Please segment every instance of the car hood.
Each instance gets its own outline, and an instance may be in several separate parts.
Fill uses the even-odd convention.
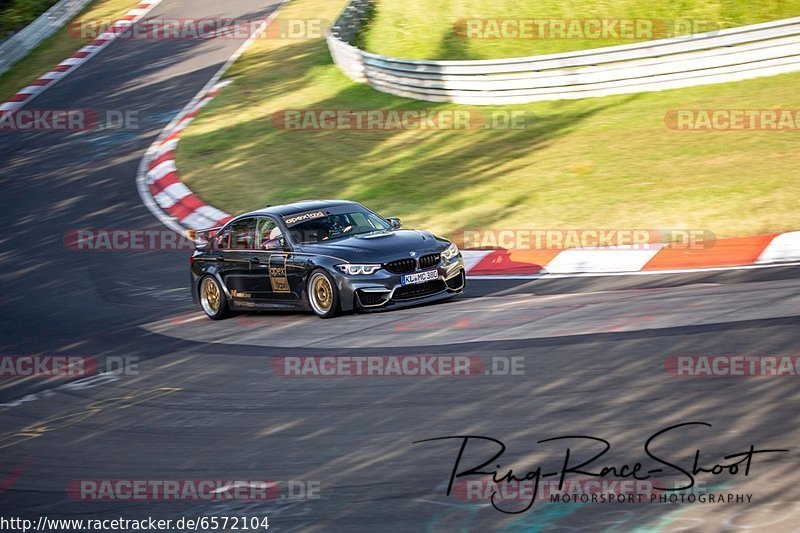
[[[436,253],[444,250],[449,242],[426,231],[410,230],[393,230],[336,239],[331,241],[313,244],[306,244],[301,246],[302,252],[339,257],[350,262],[381,263],[410,257],[410,252],[415,252],[419,256],[429,253]]]

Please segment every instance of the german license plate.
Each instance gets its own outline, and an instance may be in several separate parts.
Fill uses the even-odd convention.
[[[401,285],[417,284],[422,283],[429,281],[438,279],[438,270],[432,270],[411,274],[401,276]]]

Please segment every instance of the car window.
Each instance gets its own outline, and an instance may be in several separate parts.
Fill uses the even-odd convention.
[[[293,225],[289,230],[296,242],[303,243],[316,243],[355,235],[389,230],[390,226],[387,222],[376,215],[362,208],[348,207],[352,211],[325,215]]]
[[[246,250],[255,248],[255,242],[256,218],[247,218],[234,222],[231,229],[230,249],[237,249]]]
[[[371,228],[379,230],[386,228],[386,222],[373,215],[368,213],[357,212],[350,215],[354,225],[363,228]]]
[[[230,227],[220,232],[215,238],[216,242],[217,249],[225,249],[229,248],[231,230]]]
[[[257,240],[256,247],[260,250],[277,250],[283,248],[282,241],[282,233],[278,227],[276,222],[274,219],[267,217],[263,217],[258,219]]]
[[[350,215],[351,222],[352,220],[353,225],[367,227],[372,227],[367,218],[363,213],[354,213]]]

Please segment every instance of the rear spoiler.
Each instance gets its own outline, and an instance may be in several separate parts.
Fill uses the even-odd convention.
[[[209,242],[214,236],[223,226],[218,226],[216,227],[201,229],[189,229],[185,230],[185,234],[186,238],[194,242],[198,246],[203,246]]]

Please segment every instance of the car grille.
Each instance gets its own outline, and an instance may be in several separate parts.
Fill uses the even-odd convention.
[[[388,292],[380,292],[364,291],[359,289],[357,292],[359,300],[363,306],[375,306],[379,305],[385,301],[388,297]]]
[[[410,258],[390,262],[385,265],[385,268],[390,272],[397,274],[401,274],[413,272],[417,269],[417,263],[416,259]]]
[[[394,300],[404,300],[422,297],[436,294],[445,290],[446,284],[441,280],[432,280],[422,283],[403,286],[395,290],[393,297]]]
[[[393,261],[386,264],[385,268],[389,271],[396,274],[402,274],[414,272],[418,269],[423,269],[430,268],[439,264],[441,260],[441,254],[430,254],[421,257],[417,263],[417,260],[412,258]]]
[[[440,254],[432,254],[426,255],[421,257],[419,261],[419,268],[423,269],[432,267],[436,265],[440,262],[441,258]]]

